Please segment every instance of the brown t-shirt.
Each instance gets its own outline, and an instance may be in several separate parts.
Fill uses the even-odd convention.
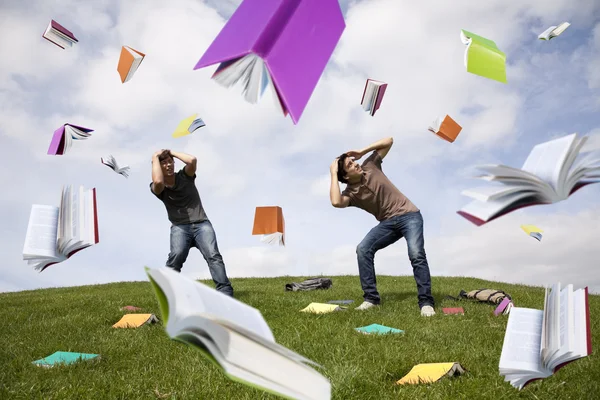
[[[353,184],[349,184],[341,194],[350,198],[349,206],[360,208],[372,214],[380,222],[387,219],[410,212],[416,212],[420,210],[401,192],[396,188],[383,172],[381,168],[382,159],[378,152],[374,151],[361,165],[363,171],[361,181]]]

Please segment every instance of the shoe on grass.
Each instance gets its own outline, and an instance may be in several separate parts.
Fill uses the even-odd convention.
[[[421,316],[429,317],[435,315],[435,311],[433,307],[429,305],[428,305],[421,307]]]
[[[367,301],[364,301],[361,305],[355,308],[355,310],[357,310],[361,311],[376,307],[378,306],[378,305],[371,303]]]

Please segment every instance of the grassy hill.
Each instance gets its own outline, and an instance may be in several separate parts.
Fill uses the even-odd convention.
[[[378,285],[383,304],[379,310],[355,311],[318,315],[297,312],[313,301],[320,302],[337,299],[354,299],[353,308],[363,300],[357,276],[332,277],[334,286],[329,290],[308,292],[284,292],[285,283],[306,279],[298,277],[232,279],[238,299],[259,309],[269,324],[278,342],[324,366],[322,372],[332,381],[332,399],[550,399],[600,399],[600,296],[590,296],[590,306],[594,353],[563,368],[555,376],[533,383],[520,392],[502,379],[497,370],[508,316],[493,316],[494,306],[481,303],[443,301],[444,296],[485,287],[504,290],[511,294],[517,306],[543,309],[543,289],[467,278],[434,277],[432,284],[439,314],[429,319],[420,316],[413,277],[378,276]],[[229,380],[194,349],[168,338],[161,323],[136,329],[114,329],[110,327],[122,316],[121,305],[135,305],[160,317],[159,307],[149,282],[131,282],[0,294],[0,399],[192,399],[273,399],[277,397]],[[459,378],[443,378],[435,384],[412,386],[393,385],[417,363],[459,361],[468,372]],[[59,350],[101,354],[102,360],[46,370],[30,363]],[[406,334],[377,337],[358,334],[352,328],[377,323],[405,330]],[[444,316],[439,307],[456,305],[465,308],[465,316]]]

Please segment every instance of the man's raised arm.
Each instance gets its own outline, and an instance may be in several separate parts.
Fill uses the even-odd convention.
[[[337,208],[344,208],[348,206],[350,201],[349,197],[342,195],[337,176],[338,166],[338,161],[337,157],[331,165],[330,170],[331,174],[330,195],[330,200],[332,205]]]
[[[152,159],[152,190],[155,194],[159,195],[163,191],[164,187],[164,178],[162,170],[160,163],[159,157],[163,152],[165,150],[159,150],[153,154]]]
[[[186,164],[184,170],[187,175],[191,177],[195,175],[197,165],[197,161],[196,157],[185,153],[180,152],[170,151],[171,156],[180,160]]]
[[[360,151],[361,154],[364,155],[374,150],[376,150],[382,159],[386,156],[393,144],[393,137],[388,137],[375,142]]]

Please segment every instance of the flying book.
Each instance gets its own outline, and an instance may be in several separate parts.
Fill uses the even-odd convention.
[[[149,324],[158,322],[157,317],[153,314],[126,314],[116,323],[111,327],[116,328],[137,328],[145,324]]]
[[[128,305],[120,308],[121,311],[141,311],[142,309],[138,307]]]
[[[64,261],[77,252],[99,242],[96,194],[96,189],[86,189],[82,186],[74,188],[70,185],[63,188],[59,207],[33,204],[32,206],[23,251],[23,260],[25,260],[37,270],[42,271],[49,266]]]
[[[458,307],[458,308],[442,308],[443,314],[448,315],[457,314],[464,315],[464,309],[462,307]]]
[[[354,300],[332,300],[327,302],[329,304],[333,304],[346,305],[350,304],[354,302]]]
[[[368,112],[372,116],[374,116],[375,112],[379,109],[385,92],[387,88],[387,83],[370,79],[367,79],[363,93],[361,104],[364,110]]]
[[[299,311],[317,314],[321,314],[344,310],[347,308],[345,307],[334,304],[317,303],[313,302],[306,307]]]
[[[513,304],[512,300],[507,297],[505,297],[494,311],[494,315],[497,316],[501,314],[506,315],[508,315],[513,306]]]
[[[200,128],[205,126],[205,124],[201,118],[197,118],[197,114],[195,114],[181,121],[172,135],[173,138],[176,138],[188,135],[192,133],[196,130]]]
[[[145,56],[145,54],[138,51],[128,46],[122,46],[117,68],[122,83],[129,81],[134,75]]]
[[[557,26],[552,26],[550,27],[539,35],[538,38],[542,40],[549,40],[560,35],[563,32],[570,26],[570,22],[565,22]]]
[[[435,119],[432,124],[428,128],[428,130],[434,133],[443,139],[451,143],[455,141],[462,129],[462,127],[457,123],[448,115],[444,117]]]
[[[533,225],[521,225],[521,228],[530,236],[534,238],[539,241],[541,241],[542,237],[542,233],[543,231],[539,228]]]
[[[365,334],[375,334],[379,335],[392,334],[404,334],[404,331],[399,329],[393,328],[378,324],[373,324],[363,327],[355,328],[356,331]]]
[[[46,357],[32,362],[35,365],[42,367],[48,368],[53,367],[59,365],[67,365],[75,363],[81,361],[100,358],[100,355],[96,354],[83,353],[69,352],[58,351]]]
[[[106,159],[101,157],[101,163],[107,166],[112,169],[117,173],[122,175],[127,178],[130,167],[126,165],[122,167],[119,167],[115,159],[112,155],[109,155]]]
[[[456,376],[464,374],[465,371],[461,365],[457,362],[448,362],[446,363],[433,363],[419,364],[413,367],[409,372],[409,373],[395,383],[402,385],[407,384],[433,383],[445,376]]]
[[[277,244],[285,246],[285,221],[283,216],[281,207],[275,206],[267,206],[265,207],[256,207],[252,235],[262,235],[260,241],[269,244]]]
[[[509,315],[499,365],[500,374],[516,388],[521,389],[533,380],[541,379],[551,376],[568,363],[592,354],[592,343],[588,294],[588,288],[580,289],[573,291],[573,285],[568,285],[561,290],[561,283],[553,284],[550,292],[546,286],[544,306],[543,310],[513,307]]]
[[[344,18],[338,0],[243,0],[212,43],[195,66],[194,70],[216,64],[220,64],[213,76],[219,84],[229,87],[241,80],[243,84],[243,92],[246,100],[254,104],[269,85],[279,106],[285,116],[289,112],[293,123],[297,124],[342,34],[345,28]]]
[[[42,36],[44,38],[58,46],[64,49],[68,47],[72,47],[73,44],[78,42],[78,39],[76,39],[72,32],[71,32],[52,19]]]
[[[67,123],[55,130],[47,153],[49,155],[63,155],[70,149],[74,140],[84,140],[91,136],[92,129],[85,128]]]
[[[155,269],[145,268],[156,294],[169,337],[195,347],[208,359],[220,367],[229,378],[289,398],[312,400],[329,400],[331,396],[331,386],[329,380],[306,364],[319,365],[275,342],[275,338],[259,310],[174,271],[166,267]]]
[[[534,205],[555,203],[566,199],[580,188],[590,184],[600,182],[600,151],[593,151],[582,153],[580,150],[589,136],[578,138],[576,133],[559,138],[536,145],[531,152],[521,169],[500,165],[485,165],[476,167],[486,173],[475,178],[501,183],[503,186],[485,186],[463,191],[462,194],[476,199],[456,213],[478,226],[518,209]]]
[[[506,73],[506,54],[499,50],[495,43],[491,40],[482,37],[465,30],[461,30],[461,40],[463,44],[467,45],[464,57],[464,63],[468,72],[507,84]]]

